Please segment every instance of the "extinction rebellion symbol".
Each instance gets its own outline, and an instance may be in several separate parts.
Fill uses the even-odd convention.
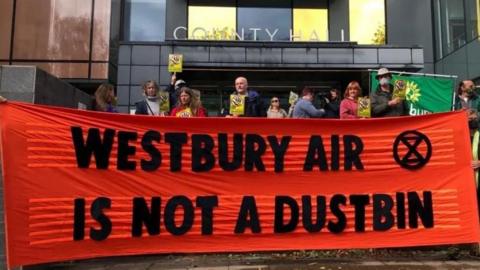
[[[406,131],[397,136],[394,142],[393,149],[393,155],[396,162],[403,168],[411,170],[415,170],[420,168],[427,164],[431,157],[432,153],[432,146],[430,141],[428,137],[424,134],[417,131],[413,130],[411,131]],[[426,145],[426,151],[425,149],[424,145]]]

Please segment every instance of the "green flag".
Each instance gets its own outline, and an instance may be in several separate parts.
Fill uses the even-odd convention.
[[[445,112],[450,111],[452,107],[452,103],[454,84],[454,80],[450,78],[443,78],[422,76],[398,75],[393,74],[391,85],[399,86],[405,87],[405,97],[408,107],[410,115],[420,115],[439,112]],[[376,91],[379,83],[376,78],[377,72],[371,72],[371,92]],[[397,81],[404,81],[398,84]]]

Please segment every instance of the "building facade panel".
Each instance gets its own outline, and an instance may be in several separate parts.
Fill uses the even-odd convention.
[[[394,49],[390,48],[388,49],[379,49],[378,52],[378,60],[380,63],[389,64],[395,64],[407,62],[412,62],[412,51],[410,48],[400,49]]]
[[[159,65],[160,63],[160,47],[158,46],[133,46],[132,49],[132,65]]]
[[[290,63],[306,63],[304,64],[313,63],[317,63],[317,55],[318,53],[317,48],[283,48],[282,51],[282,62],[287,64]]]
[[[282,52],[280,48],[261,48],[263,47],[257,48],[247,47],[246,49],[247,59],[247,63],[270,64],[281,64],[282,62]]]
[[[10,51],[11,34],[12,26],[13,4],[13,0],[2,0],[0,3],[0,60],[4,60],[9,59]]]
[[[118,65],[117,78],[117,84],[122,85],[126,85],[130,84],[131,70],[131,66],[127,65],[120,65],[119,67]]]
[[[242,47],[211,47],[210,50],[210,59],[209,57],[210,62],[217,62],[238,63],[242,63],[246,62],[246,49]]]
[[[132,47],[128,45],[122,45],[119,47],[118,58],[118,64],[121,65],[130,65],[131,63],[131,59]]]
[[[159,67],[157,66],[132,66],[131,69],[131,84],[134,85],[140,85],[149,80],[152,80],[159,81]]]
[[[319,63],[336,64],[353,64],[354,59],[353,54],[353,48],[319,48],[318,51],[318,59]]]
[[[378,49],[374,48],[355,48],[354,51],[354,63],[357,64],[374,64],[378,63]]]
[[[185,60],[185,61],[192,62],[208,62],[209,60],[209,47],[207,46],[175,46],[173,50],[175,54],[182,54]]]

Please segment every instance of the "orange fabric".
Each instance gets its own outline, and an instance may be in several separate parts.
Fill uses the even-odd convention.
[[[473,173],[470,164],[469,133],[465,111],[414,117],[359,120],[270,119],[248,118],[202,118],[186,119],[170,117],[159,118],[81,111],[9,102],[0,106],[1,149],[3,165],[7,248],[7,259],[10,267],[58,261],[109,256],[162,253],[217,252],[243,252],[272,250],[399,247],[480,242]],[[395,217],[395,226],[385,231],[372,230],[372,196],[365,210],[365,232],[355,231],[354,207],[348,197],[355,194],[390,194],[395,200],[395,193],[419,192],[421,199],[425,190],[432,193],[434,226],[426,229],[419,219],[417,228],[409,227],[408,203],[405,197],[406,229],[397,228],[397,203],[391,212]],[[244,167],[245,157],[240,168],[234,171],[224,171],[218,163],[218,137],[220,133],[228,134],[229,149],[232,150],[233,134],[257,134],[266,140],[266,153],[261,156],[266,171],[246,171]],[[96,169],[94,156],[88,169],[78,167],[71,132],[71,126],[82,127],[84,139],[89,128],[100,128],[102,139],[106,127],[116,131],[108,169]],[[399,134],[409,130],[415,130],[426,135],[432,143],[432,156],[425,166],[416,170],[403,169],[394,159],[392,153],[394,141]],[[153,196],[161,197],[160,234],[149,235],[144,224],[142,237],[132,237],[132,201],[134,197],[144,197],[149,207]],[[314,166],[312,171],[304,171],[303,167],[311,135],[321,135],[330,167],[332,151],[330,138],[332,134],[340,135],[340,170],[320,171],[318,166]],[[195,208],[192,228],[182,235],[173,235],[166,229],[164,211],[169,198],[183,194],[190,199]],[[300,220],[294,231],[285,233],[274,233],[275,196],[289,196],[295,199],[300,208]],[[215,146],[213,152],[216,159],[213,169],[207,172],[193,172],[191,168],[192,156],[191,138],[192,134],[209,134],[214,140]],[[325,226],[318,232],[307,232],[302,225],[302,195],[312,195],[313,212],[316,204],[315,196],[326,196],[327,204]],[[98,197],[111,198],[111,208],[103,211],[112,223],[112,229],[107,239],[100,241],[90,240],[90,228],[100,229],[101,225],[90,214],[91,203]],[[261,233],[253,233],[249,226],[244,233],[234,233],[243,196],[253,196],[257,204]],[[136,171],[121,171],[117,169],[118,131],[138,132],[137,141],[129,144],[136,147],[136,153],[128,159],[137,163]],[[160,142],[153,144],[162,154],[161,166],[155,171],[143,171],[140,166],[141,159],[150,160],[140,144],[142,137],[148,129],[161,133]],[[342,136],[357,135],[365,145],[360,155],[364,168],[360,170],[354,166],[351,171],[344,170],[344,152]],[[187,144],[183,146],[180,171],[170,171],[170,146],[165,141],[165,132],[185,132],[189,134]],[[213,209],[213,230],[211,235],[201,235],[201,210],[194,201],[198,196],[218,196],[218,206]],[[344,194],[348,204],[339,206],[346,215],[346,229],[336,235],[327,229],[328,220],[335,223],[339,221],[328,206],[333,194]],[[285,155],[283,172],[274,172],[275,158],[267,138],[271,135],[292,137]],[[85,199],[85,239],[73,240],[74,202],[77,198]],[[181,227],[183,214],[181,205],[175,213],[175,225]],[[426,144],[418,144],[418,152],[426,151]],[[290,213],[287,208],[284,219],[287,224]],[[409,150],[399,147],[400,156]],[[229,151],[229,161],[234,155]]]

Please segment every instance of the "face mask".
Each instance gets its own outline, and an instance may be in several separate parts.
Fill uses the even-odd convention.
[[[380,80],[380,84],[383,85],[388,85],[390,83],[390,79],[388,78],[381,78]]]

